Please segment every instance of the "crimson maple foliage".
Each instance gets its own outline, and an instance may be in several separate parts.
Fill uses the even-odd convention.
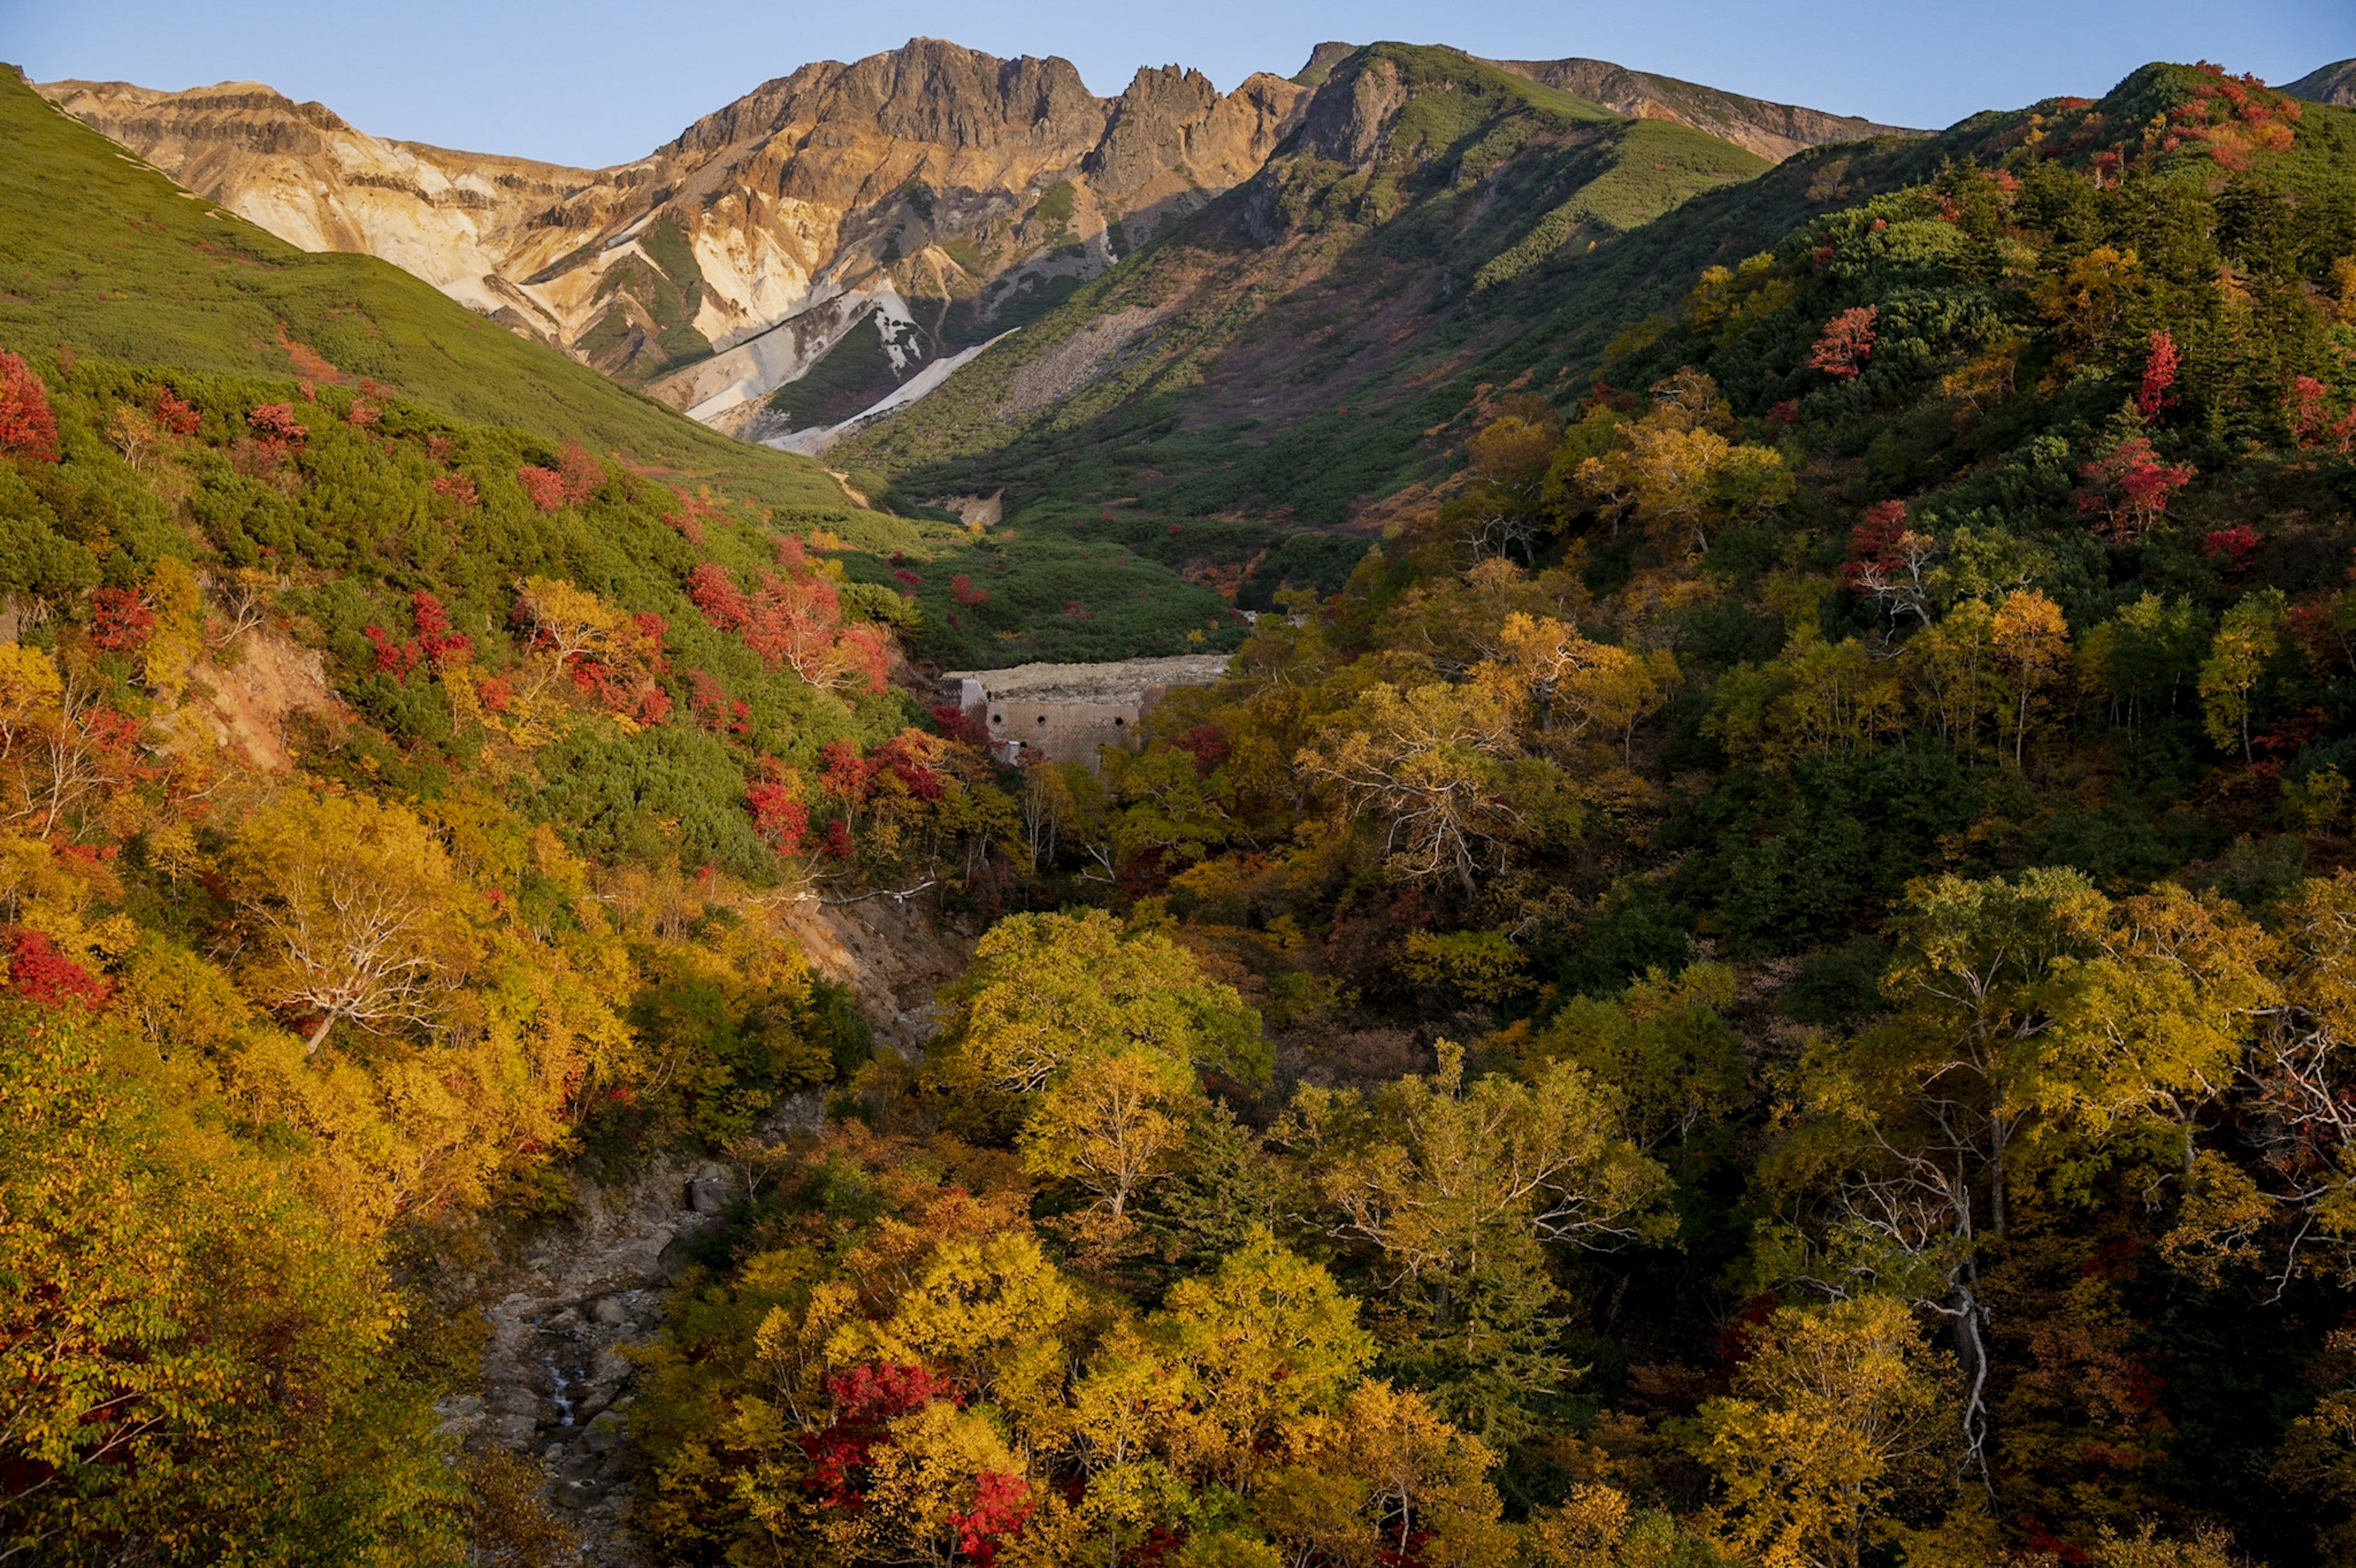
[[[889,1423],[937,1400],[958,1401],[949,1379],[924,1366],[881,1361],[861,1363],[824,1380],[833,1404],[833,1422],[825,1429],[804,1436],[800,1443],[812,1466],[807,1485],[819,1494],[821,1508],[857,1508],[864,1499],[861,1489],[876,1445],[886,1436]]]
[[[166,431],[175,435],[186,437],[196,433],[201,422],[201,415],[194,406],[176,395],[169,387],[157,387],[155,414],[158,423]]]
[[[2166,330],[2157,330],[2150,335],[2147,362],[2136,399],[2136,411],[2147,423],[2153,421],[2174,399],[2172,389],[2181,364],[2181,354]]]
[[[563,452],[560,469],[565,502],[574,506],[584,505],[605,481],[604,472],[593,456],[576,442],[568,442]]]
[[[51,463],[59,461],[57,429],[44,383],[16,354],[0,350],[0,453]]]
[[[890,652],[881,631],[873,625],[844,626],[839,595],[826,578],[809,566],[797,541],[778,548],[789,569],[785,576],[763,572],[759,590],[750,592],[738,588],[724,569],[711,561],[699,564],[689,575],[689,597],[718,630],[732,631],[772,669],[788,668],[815,686],[862,685],[873,693],[885,689]]]
[[[248,425],[264,449],[280,454],[301,450],[307,441],[308,428],[295,421],[292,403],[258,405],[248,415]]]
[[[1842,568],[1843,577],[1853,583],[1875,567],[1888,568],[1899,565],[1898,546],[1904,535],[1908,511],[1904,501],[1886,500],[1868,506],[1859,523],[1853,528],[1851,550]]]
[[[454,632],[446,611],[435,595],[420,590],[412,595],[412,617],[415,635],[404,642],[394,643],[380,625],[371,624],[362,629],[375,654],[375,673],[389,674],[400,680],[423,664],[440,668],[471,656],[474,647],[470,636]]]
[[[2315,378],[2302,375],[2297,379],[2287,402],[2287,411],[2297,443],[2301,450],[2329,450],[2346,456],[2356,445],[2356,403],[2334,420],[2328,405],[2330,389]]]
[[[563,475],[543,467],[526,465],[517,470],[517,476],[531,504],[541,513],[552,513],[566,503],[566,485]]]
[[[982,1568],[994,1568],[1000,1548],[1021,1534],[1033,1510],[1026,1484],[1021,1477],[1009,1473],[991,1471],[977,1475],[975,1501],[969,1510],[949,1513],[948,1522],[959,1532],[958,1553]]]
[[[2081,515],[2102,515],[2101,532],[2116,543],[2141,539],[2166,513],[2169,496],[2190,484],[2197,472],[2190,465],[2171,465],[2161,461],[2148,438],[2138,435],[2124,438],[2103,455],[2083,465],[2079,473],[2088,486],[2077,496]]]
[[[759,775],[747,788],[745,801],[754,817],[755,829],[781,858],[799,853],[809,828],[809,807],[785,781],[783,765],[775,757],[764,756],[758,764]]]
[[[111,987],[60,953],[47,933],[21,927],[0,928],[0,946],[5,946],[9,987],[27,999],[41,1006],[59,1007],[77,1003],[92,1014],[102,1010],[111,996]]]
[[[1879,306],[1866,305],[1843,311],[1829,321],[1805,361],[1807,367],[1838,378],[1855,378],[1872,357]]]
[[[97,589],[91,595],[93,622],[92,642],[107,651],[131,652],[145,645],[153,634],[155,623],[152,611],[135,589]]]
[[[2229,570],[2239,571],[2263,542],[2262,536],[2247,525],[2243,524],[2210,532],[2204,536],[2201,548],[2204,555],[2211,559],[2226,561]]]

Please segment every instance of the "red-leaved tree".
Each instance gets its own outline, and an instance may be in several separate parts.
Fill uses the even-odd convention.
[[[2296,379],[2286,410],[2297,443],[2301,450],[2329,450],[2347,456],[2356,445],[2356,403],[2335,419],[2329,405],[2330,388],[2312,377],[2301,376]]]
[[[196,433],[201,422],[201,413],[191,404],[177,396],[170,388],[160,386],[156,389],[155,404],[155,419],[165,430],[177,436],[186,437]]]
[[[517,477],[532,505],[541,513],[552,513],[566,504],[566,486],[563,475],[556,471],[542,467],[527,465],[517,470]]]
[[[2143,538],[2165,515],[2170,496],[2190,484],[2197,472],[2190,465],[2161,463],[2149,439],[2136,434],[2120,441],[2101,456],[2083,465],[2079,475],[2087,483],[2077,497],[2081,515],[2101,517],[2100,531],[2115,542],[2129,542]]]
[[[261,446],[274,456],[283,456],[303,449],[307,440],[308,428],[295,421],[292,403],[258,405],[248,415],[248,425]]]
[[[111,987],[58,951],[48,935],[23,927],[0,927],[0,955],[5,955],[8,987],[27,1000],[42,1006],[59,1007],[76,1003],[93,1014],[103,1009],[111,995]]]
[[[2150,336],[2147,360],[2135,402],[2139,415],[2147,423],[2153,422],[2174,399],[2172,389],[2181,364],[2181,354],[2166,330],[2155,330]]]
[[[1853,531],[1851,550],[1841,570],[1844,580],[1855,593],[1881,606],[1894,624],[1902,615],[1912,615],[1926,627],[1931,622],[1925,568],[1938,548],[1934,539],[1907,527],[1908,510],[1903,501],[1888,500],[1869,506]]]
[[[605,482],[605,474],[594,456],[576,442],[568,442],[562,454],[561,471],[565,502],[577,507],[585,503]]]
[[[454,631],[447,612],[435,595],[420,590],[412,595],[411,609],[414,635],[406,641],[395,642],[376,624],[362,628],[374,651],[374,672],[402,679],[423,665],[440,669],[472,656],[471,637]]]
[[[710,561],[699,564],[689,576],[689,598],[718,630],[732,631],[772,669],[788,668],[810,684],[830,688],[860,688],[880,693],[886,684],[890,649],[881,629],[870,624],[845,626],[839,596],[827,577],[806,561],[782,574],[763,573],[759,589],[749,592],[737,587],[724,569]]]
[[[993,1568],[1001,1548],[1021,1535],[1033,1510],[1028,1484],[1019,1476],[1008,1472],[984,1471],[975,1477],[975,1498],[969,1509],[950,1512],[947,1521],[958,1534],[958,1553],[981,1568]]]
[[[91,591],[92,640],[99,647],[114,652],[133,652],[145,645],[155,631],[155,617],[141,594],[136,590],[102,588]]]
[[[1829,320],[1805,362],[1807,367],[1837,378],[1855,378],[1872,357],[1878,317],[1878,306],[1867,305],[1844,311]]]
[[[2239,572],[2263,542],[2262,536],[2246,524],[2238,524],[2226,528],[2212,531],[2204,536],[2201,547],[2203,554],[2210,559],[2224,562],[2229,571]]]
[[[747,787],[745,801],[754,819],[755,831],[782,858],[800,853],[809,828],[809,809],[788,781],[783,766],[775,757],[761,757],[755,780]]]
[[[881,1361],[860,1363],[824,1380],[833,1408],[830,1425],[799,1440],[811,1467],[806,1485],[818,1495],[821,1508],[857,1508],[862,1502],[874,1448],[887,1438],[889,1423],[937,1400],[958,1400],[949,1378],[923,1366]]]
[[[0,453],[53,463],[59,461],[56,423],[47,398],[45,385],[18,355],[0,350]]]

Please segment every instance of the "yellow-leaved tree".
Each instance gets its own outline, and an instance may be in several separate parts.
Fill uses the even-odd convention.
[[[1816,1308],[1780,1307],[1751,1336],[1751,1355],[1735,1373],[1730,1395],[1708,1402],[1700,1410],[1701,1456],[1723,1488],[1714,1514],[1721,1538],[1741,1561],[1810,1568],[1858,1568],[1869,1548],[1886,1536],[1886,1513],[1898,1503],[1936,1511],[1954,1486],[1959,1448],[1953,1413],[1953,1361],[1930,1348],[1906,1306],[1885,1296],[1869,1296]]]
[[[441,843],[413,813],[396,804],[347,795],[319,795],[292,790],[248,820],[237,836],[229,870],[232,898],[255,928],[256,942],[242,976],[250,990],[268,1007],[311,1024],[305,1052],[316,1053],[337,1024],[348,1023],[374,1033],[430,1026],[477,955],[477,944],[459,904],[462,890]]]
[[[1264,1081],[1271,1061],[1258,1016],[1230,987],[1206,978],[1194,956],[1159,929],[1127,927],[1105,911],[1009,917],[983,936],[966,976],[943,993],[943,1029],[934,1053],[945,1078],[985,1094],[1011,1098],[1038,1095],[1082,1062],[1130,1051],[1145,1052],[1189,1071],[1210,1071],[1253,1082]]]

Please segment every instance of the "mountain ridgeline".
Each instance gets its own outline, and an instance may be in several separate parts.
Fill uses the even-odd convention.
[[[1001,60],[933,39],[854,63],[809,65],[705,117],[644,160],[590,171],[375,139],[316,103],[297,105],[253,82],[166,94],[119,83],[57,82],[42,89],[53,101],[206,196],[305,250],[362,251],[396,262],[470,305],[681,408],[763,435],[859,411],[929,362],[1018,325],[1257,172],[1301,120],[1310,88],[1261,73],[1224,96],[1191,69],[1142,69],[1117,98],[1095,98],[1062,59]],[[1534,80],[1613,95],[1615,111],[1701,126],[1769,156],[1886,128],[1620,71],[1596,61],[1509,66]],[[848,351],[816,392],[761,411],[766,394],[810,373],[848,338]]]

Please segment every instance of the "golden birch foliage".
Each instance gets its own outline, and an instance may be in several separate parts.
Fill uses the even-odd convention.
[[[1141,1185],[1167,1170],[1185,1139],[1185,1117],[1197,1097],[1193,1073],[1185,1063],[1155,1051],[1131,1049],[1081,1061],[1039,1095],[1017,1140],[1026,1171],[1042,1177],[1076,1181],[1114,1216],[1122,1216]]]
[[[2043,1069],[2019,1096],[2082,1136],[2100,1138],[2142,1115],[2156,1114],[2181,1125],[2229,1087],[2260,1013],[2278,1005],[2281,990],[2270,974],[2276,946],[2262,929],[2213,892],[2196,896],[2165,882],[2150,893],[2114,903],[2094,954],[2067,965],[2045,1040]]]
[[[1287,1560],[1269,1542],[1232,1531],[1208,1531],[1190,1536],[1176,1559],[1180,1568],[1286,1568]]]
[[[1618,1568],[1620,1548],[1631,1530],[1632,1511],[1628,1497],[1615,1488],[1598,1483],[1581,1483],[1555,1509],[1533,1515],[1528,1553],[1535,1568]]]
[[[2286,613],[2284,597],[2277,589],[2246,595],[2224,613],[2211,643],[2209,656],[2201,667],[2198,686],[2206,733],[2220,751],[2240,751],[2246,762],[2251,756],[2252,693],[2282,647],[2281,626]]]
[[[1014,915],[1001,921],[984,936],[965,977],[943,994],[945,1055],[950,1073],[998,1095],[1038,1093],[1080,1060],[1140,1048],[1175,1061],[1259,1081],[1269,1067],[1258,1018],[1230,987],[1205,978],[1194,956],[1158,930],[1128,931],[1108,912],[1090,911],[1076,914]]]
[[[1702,962],[1672,976],[1654,967],[1615,1001],[1572,997],[1520,1053],[1524,1076],[1535,1076],[1555,1061],[1570,1061],[1623,1095],[1623,1119],[1641,1147],[1689,1132],[1705,1123],[1719,1121],[1748,1102],[1748,1070],[1740,1038],[1724,1016],[1735,1000],[1735,973],[1727,965]]]
[[[0,643],[0,763],[12,761],[30,736],[58,720],[62,695],[62,680],[46,651],[12,641]]]
[[[2313,1500],[2319,1560],[2337,1566],[2356,1558],[2356,1328],[2341,1327],[2329,1335],[2311,1375],[2320,1386],[2314,1408],[2292,1421],[2272,1467],[2271,1477],[2297,1495]]]
[[[527,695],[535,698],[573,664],[584,657],[594,657],[619,670],[641,667],[650,649],[647,637],[626,613],[568,581],[530,577],[518,583],[517,611],[534,634],[550,662]]]
[[[2022,761],[2026,735],[2034,723],[2050,713],[2072,675],[2068,628],[2060,606],[2038,592],[2021,590],[2008,594],[1992,613],[1989,624],[1989,648],[1997,677],[2000,709],[1996,716],[1999,736],[2008,729],[2012,734],[2014,764]]]
[[[1095,1477],[1150,1463],[1169,1423],[1183,1410],[1188,1392],[1177,1370],[1135,1323],[1124,1318],[1108,1328],[1090,1358],[1086,1374],[1076,1381],[1072,1391],[1071,1436],[1074,1449],[1083,1467]]]
[[[2049,273],[2031,293],[2040,314],[2058,323],[2065,337],[2083,345],[2099,344],[2141,282],[2139,260],[2136,250],[2099,244],[2072,261],[2058,274]]]
[[[1706,725],[1734,755],[1782,766],[1800,755],[1869,749],[1903,728],[1901,688],[1888,664],[1873,658],[1853,637],[1833,645],[1813,637],[1787,648],[1778,659],[1762,668],[1734,670],[1720,680],[1715,708]]]
[[[1354,1387],[1340,1410],[1317,1424],[1310,1447],[1322,1469],[1356,1480],[1365,1489],[1365,1527],[1378,1551],[1408,1553],[1417,1534],[1430,1533],[1422,1556],[1436,1568],[1506,1568],[1517,1556],[1514,1534],[1501,1523],[1501,1504],[1487,1477],[1497,1458],[1483,1443],[1438,1417],[1419,1391],[1395,1389],[1387,1381],[1368,1378]]]
[[[1517,752],[1518,698],[1501,679],[1484,678],[1460,685],[1436,681],[1405,689],[1387,683],[1371,687],[1355,707],[1334,720],[1296,758],[1296,766],[1335,790],[1351,816],[1372,816],[1383,828],[1386,864],[1393,874],[1409,881],[1453,878],[1468,899],[1475,895],[1475,872],[1521,826],[1501,786],[1501,762]]]
[[[1550,1062],[1527,1083],[1494,1072],[1465,1084],[1462,1047],[1441,1040],[1438,1073],[1408,1076],[1370,1093],[1303,1087],[1278,1136],[1307,1157],[1322,1200],[1342,1228],[1380,1249],[1388,1265],[1408,1278],[1462,1274],[1491,1242],[1493,1228],[1504,1224],[1544,1239],[1598,1248],[1633,1240],[1661,1241],[1674,1232],[1675,1220],[1665,1206],[1670,1180],[1659,1166],[1637,1151],[1622,1129],[1617,1095],[1569,1060]]]
[[[1541,735],[1580,740],[1590,733],[1620,740],[1624,753],[1638,722],[1663,708],[1679,676],[1674,654],[1665,649],[1644,653],[1586,638],[1569,623],[1517,611],[1505,617],[1498,635],[1501,667],[1526,690]]]
[[[400,1316],[371,1250],[343,1239],[287,1187],[278,1161],[258,1159],[196,1115],[182,1084],[162,1092],[116,1065],[130,1054],[102,1049],[103,1024],[11,1005],[0,1017],[0,1466],[12,1478],[0,1499],[0,1556],[26,1548],[39,1561],[79,1562],[94,1542],[155,1561],[445,1563],[455,1555],[455,1492],[424,1392],[403,1385],[378,1359]]]
[[[1651,388],[1655,407],[1637,421],[1617,426],[1613,448],[1580,461],[1563,487],[1581,504],[1614,519],[1632,513],[1650,530],[1664,551],[1706,553],[1712,528],[1723,523],[1768,513],[1790,497],[1794,482],[1778,452],[1772,448],[1730,442],[1731,412],[1710,379],[1687,369]]]
[[[1967,757],[1977,751],[1982,722],[1994,703],[1995,656],[1992,645],[1993,609],[1979,598],[1957,602],[1940,620],[1908,641],[1898,665],[1912,699],[1917,721],[1931,728]]]
[[[948,1241],[932,1250],[897,1294],[891,1313],[881,1320],[848,1322],[831,1337],[827,1354],[838,1366],[868,1360],[944,1368],[985,1399],[1023,1391],[1000,1386],[1012,1373],[1017,1384],[1037,1371],[1032,1360],[1040,1346],[1050,1347],[1079,1305],[1073,1288],[1026,1231],[1012,1230]]]
[[[1280,1434],[1302,1416],[1330,1409],[1374,1356],[1375,1341],[1357,1323],[1356,1308],[1324,1269],[1282,1248],[1265,1229],[1256,1227],[1244,1245],[1223,1260],[1216,1271],[1173,1285],[1153,1327],[1157,1341],[1183,1376],[1188,1404],[1165,1438],[1173,1469],[1195,1480],[1216,1480],[1248,1491]]]
[[[203,605],[199,586],[187,561],[167,555],[156,560],[145,592],[155,617],[155,627],[141,652],[143,679],[169,705],[177,705],[187,689],[193,663],[203,649]]]
[[[1700,1456],[1721,1484],[1712,1520],[1722,1542],[1746,1561],[1793,1568],[1858,1568],[1868,1547],[1880,1537],[1886,1509],[1901,1497],[1939,1495],[1952,1479],[1952,1370],[1944,1354],[1932,1350],[1906,1306],[1884,1296],[1867,1296],[1813,1309],[1780,1307],[1755,1334],[1752,1355],[1735,1374],[1730,1394],[1702,1405]]]
[[[1287,1563],[1295,1565],[1323,1562],[1372,1567],[1374,1541],[1365,1519],[1370,1488],[1357,1477],[1331,1473],[1316,1465],[1289,1464],[1271,1468],[1256,1489],[1255,1521],[1276,1541]]]
[[[245,985],[265,1005],[314,1026],[305,1051],[316,1051],[340,1021],[377,1034],[430,1024],[474,957],[474,935],[458,905],[462,891],[441,844],[412,812],[396,803],[290,790],[248,820],[236,837],[228,864],[231,897],[258,930],[254,955],[243,971]]]
[[[2092,1557],[2096,1568],[2250,1568],[2250,1561],[2234,1552],[2232,1533],[2214,1526],[2197,1526],[2189,1539],[2173,1540],[2159,1536],[2158,1524],[2147,1520],[2133,1536],[2123,1536],[2105,1526]]]

